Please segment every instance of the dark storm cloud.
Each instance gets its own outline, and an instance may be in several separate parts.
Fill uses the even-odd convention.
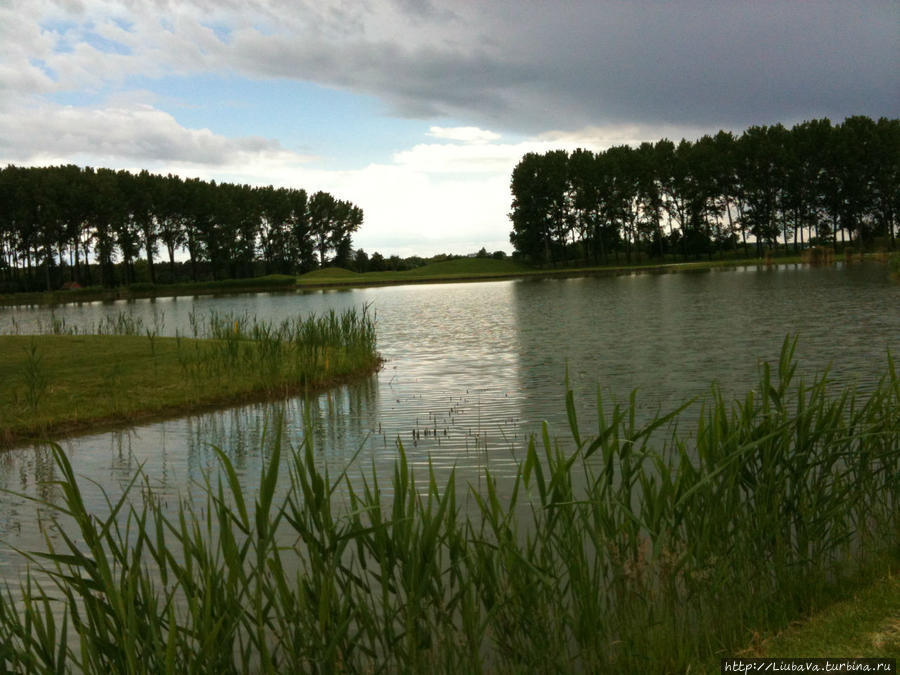
[[[389,38],[359,34],[340,44],[308,40],[287,55],[280,45],[265,67],[259,48],[247,53],[247,66],[277,69],[279,73],[378,95],[400,114],[425,117],[440,115],[526,131],[616,123],[711,125],[729,127],[824,116],[839,119],[854,114],[897,116],[900,105],[900,13],[895,2],[601,2],[496,2],[458,5],[451,19],[434,10],[435,4],[400,0],[396,4],[414,17]]]
[[[20,8],[32,0],[15,0],[13,8],[0,8],[0,31],[8,56],[0,59],[0,88],[9,92],[5,102],[50,89],[114,87],[131,76],[236,72],[248,77],[308,81],[378,97],[395,115],[529,133],[626,124],[647,127],[733,128],[827,116],[836,121],[853,114],[896,117],[900,112],[900,14],[896,0],[799,1],[795,0],[546,1],[530,0],[368,0],[357,2],[342,0],[161,0],[117,5],[116,0],[78,0],[85,6],[75,11],[63,0],[44,0],[52,26],[83,24],[124,45],[115,59],[83,42],[70,50],[60,48],[68,37],[29,22]]]

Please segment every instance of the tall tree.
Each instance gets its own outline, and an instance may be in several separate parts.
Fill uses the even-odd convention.
[[[153,200],[157,210],[156,214],[159,238],[165,246],[168,254],[170,275],[173,281],[176,277],[175,254],[186,242],[186,191],[184,183],[180,177],[169,174],[165,178],[157,177],[153,184]]]
[[[546,264],[555,262],[557,250],[564,249],[571,222],[567,210],[568,190],[567,169],[568,157],[565,151],[559,150],[540,155],[533,153],[527,153],[514,169],[511,184],[513,199],[510,217],[513,222],[513,231],[510,236],[511,241],[518,251],[524,253],[537,262]]]
[[[309,227],[319,259],[319,267],[325,268],[327,260],[327,253],[332,247],[332,234],[338,207],[337,203],[333,196],[326,192],[318,191],[311,196],[308,203]]]

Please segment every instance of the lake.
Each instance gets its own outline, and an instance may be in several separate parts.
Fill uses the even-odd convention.
[[[191,334],[191,316],[209,312],[250,314],[266,321],[367,305],[377,316],[378,349],[387,361],[379,374],[316,397],[307,409],[299,399],[248,406],[65,440],[61,443],[84,481],[89,507],[105,512],[101,487],[114,499],[141,465],[157,496],[172,503],[191,492],[216,464],[213,444],[225,450],[252,491],[267,453],[263,437],[280,418],[289,440],[295,443],[304,435],[304,409],[308,412],[320,458],[334,470],[341,468],[359,450],[357,473],[373,466],[387,477],[401,439],[411,463],[424,467],[430,460],[442,476],[456,466],[458,481],[478,485],[488,465],[497,476],[512,475],[527,440],[546,420],[554,437],[568,435],[564,401],[566,376],[575,393],[583,434],[595,425],[597,392],[607,401],[625,401],[634,389],[642,413],[666,412],[688,398],[705,395],[715,381],[728,399],[755,386],[760,360],[776,361],[786,333],[798,336],[798,375],[808,380],[828,367],[834,381],[870,389],[887,370],[887,352],[900,355],[900,284],[889,280],[886,267],[874,263],[820,268],[803,266],[757,267],[663,274],[382,287],[350,290],[165,299],[71,305],[54,308],[4,308],[0,314],[0,332],[34,332],[55,320],[85,328],[124,311],[164,334]],[[0,576],[14,581],[24,562],[7,548],[44,549],[36,523],[50,515],[21,497],[5,493],[0,500]],[[54,466],[47,448],[27,447],[0,454],[0,488],[54,500]],[[688,420],[697,418],[699,404],[688,411]]]

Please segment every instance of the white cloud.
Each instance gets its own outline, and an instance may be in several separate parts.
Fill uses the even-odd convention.
[[[468,126],[462,127],[449,127],[431,126],[428,133],[429,136],[437,138],[468,143],[484,143],[498,140],[500,135],[491,131],[484,130],[477,127]]]
[[[378,250],[385,254],[413,255],[430,255],[441,252],[466,253],[475,251],[482,246],[508,249],[509,222],[506,216],[509,207],[508,175],[496,174],[485,177],[466,176],[449,178],[425,174],[402,166],[372,165],[345,178],[339,187],[344,194],[363,207],[366,221],[354,240],[356,245],[369,251]]]
[[[44,103],[29,106],[8,104],[0,109],[0,158],[7,162],[30,164],[46,163],[50,161],[78,161],[103,166],[121,167],[123,163],[149,169],[170,163],[219,167],[261,160],[278,165],[287,162],[301,162],[308,159],[282,149],[278,141],[251,136],[231,139],[214,133],[207,129],[191,129],[183,127],[169,114],[144,104],[121,107],[85,108]]]
[[[469,142],[460,144],[417,144],[413,148],[399,152],[394,155],[394,162],[409,169],[429,174],[488,173],[502,172],[512,168],[521,156],[520,148],[525,146],[502,144],[480,143]]]
[[[599,151],[613,146],[628,145],[636,147],[645,142],[655,142],[665,137],[676,142],[682,139],[694,140],[711,131],[707,125],[641,124],[627,123],[599,126],[588,126],[574,130],[559,130],[545,131],[534,138],[548,149],[559,148],[571,150],[583,148]]]

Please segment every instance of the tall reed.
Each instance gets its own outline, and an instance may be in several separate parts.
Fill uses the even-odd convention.
[[[203,377],[229,370],[268,374],[277,387],[287,382],[293,385],[325,381],[332,377],[342,377],[353,371],[371,371],[377,364],[375,317],[366,304],[361,310],[351,309],[338,313],[332,310],[325,314],[289,318],[275,324],[259,320],[247,314],[240,314],[211,312],[204,317],[191,316],[192,332],[208,340],[203,344],[195,343],[195,356]]]
[[[26,350],[23,366],[24,394],[24,400],[26,408],[33,413],[38,407],[49,389],[49,375],[43,363],[43,357],[33,339]]]
[[[588,436],[579,426],[571,391],[566,398],[571,440],[554,442],[547,429],[529,442],[516,477],[508,484],[488,474],[482,492],[470,487],[474,511],[461,509],[454,473],[442,484],[431,469],[421,488],[400,444],[392,477],[346,469],[335,477],[322,468],[307,434],[295,449],[276,434],[254,498],[245,492],[226,452],[218,449],[220,472],[209,479],[201,505],[186,500],[171,512],[152,499],[110,501],[104,517],[87,511],[66,453],[54,447],[64,500],[51,508],[76,527],[62,530],[60,547],[48,538],[46,552],[27,554],[36,567],[17,592],[0,597],[0,667],[17,672],[423,672],[685,672],[735,650],[753,631],[780,625],[836,596],[842,582],[896,554],[900,535],[900,380],[889,357],[886,377],[872,393],[861,395],[848,388],[833,394],[824,375],[807,384],[795,381],[794,342],[786,341],[778,365],[761,367],[759,387],[729,405],[714,388],[691,441],[674,430],[680,409],[642,426],[636,423],[636,399],[611,407],[598,398],[598,429]],[[289,490],[280,495],[276,482],[284,451],[291,478]]]

